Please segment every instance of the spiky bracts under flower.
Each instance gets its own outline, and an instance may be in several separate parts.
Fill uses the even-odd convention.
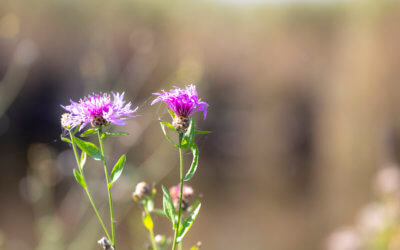
[[[202,111],[204,115],[203,119],[205,119],[207,114],[207,109],[209,105],[198,97],[197,91],[195,85],[189,85],[184,89],[180,89],[182,88],[175,87],[168,92],[163,90],[158,93],[152,93],[158,96],[151,104],[152,105],[162,100],[177,116],[185,117],[189,117],[193,114],[198,111]]]
[[[111,100],[111,96],[107,93],[93,94],[83,98],[78,102],[70,101],[71,104],[67,106],[61,106],[71,114],[63,120],[63,126],[73,128],[81,124],[80,130],[86,126],[89,122],[94,127],[98,127],[109,124],[124,125],[126,117],[136,117],[132,114],[136,112],[138,108],[131,110],[131,102],[127,103],[123,100],[124,96],[124,93],[121,94],[112,92],[113,100]]]

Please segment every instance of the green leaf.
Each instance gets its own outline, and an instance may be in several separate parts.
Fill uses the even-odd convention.
[[[168,109],[168,111],[172,119],[174,119],[176,115],[175,114],[171,109]]]
[[[185,212],[190,213],[200,204],[200,200],[198,199],[194,201],[193,204],[188,207]]]
[[[168,141],[174,145],[174,146],[179,148],[179,145],[174,142],[167,134],[165,128],[165,124],[164,126],[163,121],[161,121],[160,124],[164,135]]]
[[[101,138],[103,139],[107,137],[113,137],[127,135],[129,134],[125,132],[121,132],[119,131],[117,132],[103,132]]]
[[[159,209],[153,209],[151,212],[158,215],[167,217],[168,219],[168,217],[163,210]]]
[[[166,126],[170,129],[175,132],[177,132],[177,129],[176,131],[175,127],[171,126],[173,125],[169,123],[164,121],[160,121],[160,123],[164,124]]]
[[[116,182],[121,175],[124,167],[125,165],[126,160],[126,156],[124,155],[123,154],[114,166],[111,175],[111,180],[109,184],[109,188],[114,184],[112,183]]]
[[[63,137],[61,135],[61,140],[65,142],[70,143],[72,144],[71,140],[69,138]]]
[[[149,231],[153,229],[153,222],[151,216],[148,214],[146,214],[143,219],[143,223],[144,225]]]
[[[194,143],[193,143],[191,148],[193,156],[193,158],[192,163],[190,168],[186,174],[185,178],[184,176],[184,181],[187,181],[191,179],[195,173],[197,169],[198,163],[199,152],[198,149],[197,145]]]
[[[79,130],[81,126],[81,124],[80,124],[78,125],[77,125],[75,129],[73,129],[75,130],[71,132],[75,135]]]
[[[195,130],[195,134],[209,134],[213,132],[211,131],[205,131],[199,130]]]
[[[173,202],[168,190],[163,186],[162,185],[163,195],[163,207],[165,215],[171,220],[174,226],[175,226],[175,214],[176,212],[174,207]]]
[[[82,169],[84,166],[86,162],[87,157],[87,153],[86,152],[82,152],[80,160],[80,168]]]
[[[92,128],[90,129],[89,129],[83,132],[83,134],[82,132],[80,136],[83,137],[87,137],[93,135],[97,133],[97,129]]]
[[[87,187],[84,179],[80,173],[75,169],[73,169],[73,173],[76,180],[82,187],[86,189]]]
[[[178,243],[181,242],[184,237],[191,227],[193,223],[196,219],[201,207],[201,205],[200,203],[197,207],[189,217],[184,221],[179,229],[178,234],[177,241]]]
[[[78,138],[74,138],[76,144],[82,151],[87,153],[90,156],[96,160],[101,160],[102,158],[101,152],[98,147],[94,144],[89,142],[84,141]]]
[[[182,148],[187,148],[187,149],[191,148],[192,144],[194,140],[195,130],[195,122],[193,118],[192,119],[191,117],[189,126],[187,130],[183,135],[182,142],[181,144]]]

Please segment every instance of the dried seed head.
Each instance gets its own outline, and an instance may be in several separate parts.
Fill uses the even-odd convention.
[[[109,240],[105,237],[101,238],[98,242],[98,244],[100,244],[103,248],[105,250],[114,250],[114,249]]]
[[[108,123],[107,120],[105,120],[102,116],[98,115],[94,115],[91,121],[92,128],[93,127],[99,127],[105,125],[109,124]]]
[[[70,127],[69,120],[70,122],[70,117],[71,117],[70,113],[64,113],[63,115],[62,113],[61,120],[61,124],[62,128],[69,129]]]
[[[175,129],[179,132],[182,133],[186,132],[187,129],[190,123],[190,119],[187,117],[176,115],[173,120],[172,124]]]
[[[134,192],[132,196],[133,196],[133,199],[137,202],[141,200],[146,196],[152,195],[151,194],[151,189],[146,182],[141,182],[137,184]]]

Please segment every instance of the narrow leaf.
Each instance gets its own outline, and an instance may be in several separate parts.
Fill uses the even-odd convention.
[[[80,123],[79,125],[77,125],[75,129],[73,129],[75,130],[71,132],[75,135],[80,129],[81,125]]]
[[[160,123],[163,133],[167,140],[171,143],[176,147],[179,147],[179,145],[174,142],[167,134],[165,128],[165,126],[162,122],[162,120]]]
[[[94,144],[89,142],[84,141],[78,138],[74,138],[76,144],[81,150],[85,152],[90,156],[96,160],[100,160],[102,159],[101,152],[98,147]]]
[[[185,212],[190,213],[200,204],[200,200],[198,199],[194,201],[193,204],[188,207]]]
[[[195,134],[209,134],[213,132],[211,131],[205,131],[199,130],[195,130]]]
[[[80,160],[80,168],[82,169],[84,166],[86,162],[87,157],[87,153],[86,152],[82,152]]]
[[[163,186],[162,185],[163,195],[163,207],[165,215],[172,221],[173,225],[175,225],[175,210],[172,199],[170,195],[168,190]]]
[[[65,142],[70,143],[72,144],[71,140],[69,138],[63,137],[61,135],[61,140]]]
[[[198,205],[198,206],[188,218],[184,221],[179,229],[178,234],[177,241],[178,243],[181,242],[184,237],[191,227],[194,221],[195,221],[200,210],[201,204]]]
[[[143,223],[144,225],[149,231],[153,229],[153,223],[152,219],[150,215],[146,214],[143,219]]]
[[[192,144],[194,140],[195,131],[194,126],[195,128],[195,122],[193,118],[192,119],[191,117],[189,126],[186,132],[184,133],[181,145],[184,148],[191,148]]]
[[[124,155],[122,155],[113,168],[111,175],[111,180],[109,184],[109,187],[111,187],[114,182],[118,180],[118,179],[121,175],[124,167],[125,165],[126,160],[126,156]]]
[[[101,138],[103,139],[107,137],[114,137],[119,136],[128,135],[128,133],[119,131],[117,132],[103,132]]]
[[[82,187],[86,189],[86,187],[87,187],[84,179],[80,173],[75,169],[73,169],[73,173],[76,180]]]
[[[97,129],[90,128],[92,129],[89,129],[80,134],[81,137],[87,137],[93,135],[97,133]]]
[[[169,123],[164,121],[160,121],[160,123],[164,124],[166,126],[170,129],[175,132],[177,132],[177,129],[176,131],[175,127],[171,126],[173,125]]]
[[[152,213],[162,216],[169,218],[165,213],[163,210],[159,209],[153,209],[155,210],[151,211]]]
[[[168,109],[168,111],[172,119],[174,119],[176,115],[175,114],[171,109]]]
[[[197,145],[194,143],[193,142],[191,149],[192,150],[193,158],[191,166],[186,175],[184,178],[184,181],[187,181],[191,179],[195,173],[197,169],[198,163],[199,152],[198,149]]]

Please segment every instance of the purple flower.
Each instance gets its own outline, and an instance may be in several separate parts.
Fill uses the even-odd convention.
[[[64,125],[68,127],[73,128],[81,124],[82,124],[80,129],[84,128],[90,122],[94,127],[104,125],[111,123],[117,125],[123,125],[127,122],[124,121],[126,117],[135,117],[132,115],[138,108],[136,107],[133,111],[131,108],[131,102],[125,104],[124,98],[124,93],[121,94],[112,92],[113,96],[113,100],[111,100],[110,95],[106,93],[94,94],[88,96],[80,99],[79,103],[70,100],[71,104],[67,106],[60,106],[70,113],[68,119],[64,120]]]
[[[206,118],[208,105],[207,103],[198,98],[198,94],[194,85],[188,85],[185,89],[181,89],[177,87],[175,87],[168,92],[162,90],[161,93],[152,93],[159,96],[150,104],[152,105],[160,101],[165,102],[172,111],[178,116],[184,117],[186,118],[190,116],[197,111],[202,111],[204,114],[204,120]]]

